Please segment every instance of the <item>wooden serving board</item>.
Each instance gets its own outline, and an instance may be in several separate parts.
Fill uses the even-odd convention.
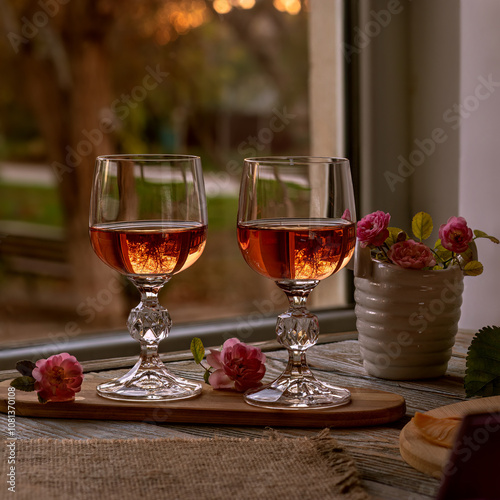
[[[392,393],[369,389],[349,388],[352,396],[350,403],[336,408],[316,410],[280,410],[260,408],[245,403],[241,393],[229,391],[215,391],[206,384],[200,396],[190,399],[170,402],[144,403],[114,401],[97,396],[96,387],[99,381],[86,376],[82,389],[74,402],[67,402],[40,404],[37,399],[36,393],[15,391],[15,416],[110,420],[150,421],[165,423],[181,423],[301,427],[350,427],[378,425],[394,421],[405,415],[405,401],[403,397]],[[8,413],[7,391],[10,381],[0,382],[0,412]]]
[[[411,466],[420,471],[439,479],[443,468],[447,463],[451,450],[429,442],[423,438],[411,420],[402,430],[400,434],[400,452],[403,459]],[[436,408],[425,413],[436,417],[453,417],[476,413],[496,412],[500,411],[500,396],[492,396],[494,397],[483,398],[470,400]]]

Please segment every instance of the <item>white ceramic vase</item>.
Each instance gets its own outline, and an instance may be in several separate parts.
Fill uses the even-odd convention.
[[[355,274],[355,306],[356,320],[361,355],[364,367],[368,374],[384,379],[403,380],[438,377],[445,374],[458,328],[463,288],[463,273],[457,266],[442,270],[427,271],[404,269],[395,265],[372,260],[366,251],[358,248],[356,253]]]

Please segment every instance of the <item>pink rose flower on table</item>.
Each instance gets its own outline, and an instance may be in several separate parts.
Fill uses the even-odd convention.
[[[382,211],[377,211],[366,216],[360,220],[357,226],[357,237],[361,247],[364,248],[370,245],[377,246],[382,245],[389,235],[388,227],[391,215]]]
[[[398,265],[401,267],[411,269],[421,269],[425,267],[432,267],[436,265],[436,261],[432,252],[425,244],[410,239],[396,243],[391,247],[388,253],[388,257],[393,263]]]
[[[80,392],[83,379],[83,371],[81,366],[74,356],[72,356],[67,353],[54,355],[46,359],[42,359],[36,362],[36,366],[33,370],[32,375],[35,380],[35,391],[38,393],[39,399],[46,401],[70,401],[74,400],[76,392]]]
[[[266,358],[259,348],[241,342],[236,338],[228,339],[223,345],[221,350],[210,349],[210,353],[206,357],[207,366],[203,363],[203,359],[205,352],[202,341],[198,338],[194,338],[191,343],[191,351],[193,354],[195,362],[205,368],[205,381],[211,385],[215,389],[232,389],[243,392],[250,388],[259,387],[266,370],[265,365]]]
[[[462,217],[450,217],[446,224],[441,225],[439,231],[439,238],[441,239],[441,243],[444,248],[455,253],[462,253],[466,251],[470,242],[472,241],[474,236],[472,231],[468,226],[466,220]]]
[[[241,342],[235,337],[224,342],[221,351],[211,349],[210,354],[206,356],[207,362],[216,370],[209,376],[209,383],[216,389],[234,389],[242,392],[261,385],[261,381],[265,373],[265,364],[266,357],[257,347],[251,346]]]
[[[11,381],[10,385],[19,390],[28,392],[37,391],[38,398],[41,403],[53,402],[74,401],[76,393],[80,392],[82,383],[84,377],[82,367],[75,357],[67,353],[60,353],[52,356],[46,359],[39,360],[35,363],[29,360],[20,361],[16,363],[16,369],[20,372],[21,376]]]

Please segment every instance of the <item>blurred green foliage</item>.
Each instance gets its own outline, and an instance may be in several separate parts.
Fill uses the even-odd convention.
[[[55,188],[42,186],[25,186],[0,183],[0,220],[14,220],[26,222],[57,226],[63,226],[63,215],[58,195]]]
[[[12,220],[56,226],[63,226],[63,212],[55,187],[35,186],[19,186],[0,182],[0,220]],[[208,197],[207,204],[210,231],[231,230],[236,227],[236,218],[238,206],[238,201],[236,197],[224,196]]]

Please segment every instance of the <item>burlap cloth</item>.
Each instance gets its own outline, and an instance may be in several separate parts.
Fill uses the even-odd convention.
[[[5,451],[2,463],[0,498],[15,498],[19,500],[72,499],[112,500],[163,499],[174,500],[235,499],[240,500],[251,499],[274,500],[340,499],[364,500],[369,498],[361,485],[353,460],[341,449],[336,441],[324,431],[314,438],[284,438],[275,433],[255,440],[222,438],[204,439],[68,440],[41,439],[33,440],[16,440],[15,461],[16,495],[10,494],[5,480],[8,469],[8,439],[2,447]]]

